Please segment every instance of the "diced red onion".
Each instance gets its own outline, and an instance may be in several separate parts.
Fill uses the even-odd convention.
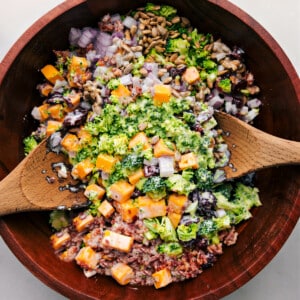
[[[109,177],[109,173],[102,171],[101,173],[101,177],[103,180],[107,180]]]
[[[108,46],[112,45],[112,36],[109,34],[105,32],[99,32],[99,34],[97,36],[97,44],[100,45],[104,46]]]
[[[251,109],[248,113],[248,114],[243,117],[243,120],[248,123],[252,121],[259,113],[259,109],[255,108]]]
[[[121,19],[121,18],[120,14],[116,14],[118,13],[111,15],[110,20],[112,23],[117,22],[115,21],[120,21]]]
[[[81,30],[73,27],[70,29],[69,36],[69,40],[70,44],[74,46],[75,45],[77,45],[78,41],[81,36]]]
[[[126,85],[131,85],[132,83],[132,75],[130,74],[126,74],[128,75],[124,75],[119,78],[121,83],[121,84]]]
[[[217,210],[216,210],[215,214],[217,218],[220,218],[225,216],[226,215],[226,211],[223,209],[219,209]]]
[[[137,21],[133,18],[130,16],[126,16],[124,20],[123,21],[123,25],[128,28],[130,28],[134,26],[137,26]]]
[[[41,115],[39,110],[38,107],[35,106],[32,110],[31,113],[32,117],[37,120],[41,120]]]
[[[77,43],[79,47],[84,48],[85,48],[92,42],[95,37],[97,33],[94,29],[88,27],[83,30],[81,35]]]
[[[105,66],[97,66],[93,74],[94,79],[95,78],[103,76],[108,70],[109,69]]]
[[[235,115],[237,114],[238,110],[236,105],[231,102],[225,102],[225,111],[230,114]]]
[[[208,101],[208,105],[216,109],[220,108],[223,104],[224,102],[224,98],[222,98],[218,95],[216,95]]]

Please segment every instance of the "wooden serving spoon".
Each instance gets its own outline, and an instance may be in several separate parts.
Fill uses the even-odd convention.
[[[222,112],[215,112],[215,116],[220,126],[224,132],[224,138],[231,153],[230,163],[224,169],[227,179],[233,179],[267,167],[294,164],[300,164],[300,142],[292,141],[280,138],[264,132],[249,125],[235,117]]]
[[[58,155],[52,152],[48,152],[46,148],[46,141],[44,141],[27,156],[24,159],[13,171],[0,182],[0,215],[8,214],[22,211],[45,210],[51,210],[60,207],[71,208],[87,205],[87,200],[82,191],[77,193],[73,193],[68,190],[61,189],[66,183],[62,184],[57,178],[52,169],[52,164],[56,162],[60,162],[66,159],[63,155]],[[231,155],[230,164],[224,168],[228,179],[239,177],[253,171],[272,166],[276,166],[286,164],[295,164],[300,163],[300,143],[279,138],[263,132],[225,113],[216,112],[215,115],[221,127],[225,133],[224,138],[228,145]]]
[[[44,210],[52,210],[59,207],[64,208],[73,208],[83,206],[87,204],[87,198],[83,195],[83,191],[72,192],[66,187],[70,186],[74,188],[75,182],[70,179],[72,178],[64,179],[62,183],[52,167],[53,163],[67,161],[64,155],[48,151],[46,145],[46,140],[44,140],[20,162],[18,166],[3,179],[0,183],[0,216],[17,212],[25,211]]]

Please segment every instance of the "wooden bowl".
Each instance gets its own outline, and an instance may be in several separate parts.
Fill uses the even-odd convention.
[[[229,247],[214,266],[195,279],[168,286],[160,291],[150,287],[135,288],[128,286],[122,287],[109,277],[85,278],[80,269],[72,263],[62,263],[54,254],[49,242],[50,231],[47,213],[22,213],[3,217],[0,221],[0,233],[7,244],[20,261],[34,274],[50,287],[71,299],[173,299],[218,299],[235,290],[248,281],[270,262],[289,236],[300,215],[300,175],[298,167],[290,166],[265,170],[257,173],[257,185],[259,189],[263,206],[254,211],[254,217],[238,228],[240,234],[237,244],[233,247]],[[246,51],[248,65],[255,75],[262,92],[261,98],[264,104],[261,113],[256,122],[257,127],[280,137],[296,140],[300,140],[300,84],[298,76],[280,47],[268,33],[250,17],[235,6],[226,1],[210,0],[164,1],[177,7],[180,14],[189,17],[193,24],[199,28],[201,32],[209,32],[229,45],[238,45]],[[97,17],[91,14],[87,3],[82,0],[71,0],[63,3],[35,23],[18,41],[4,59],[0,69],[0,179],[17,165],[23,156],[22,140],[34,127],[25,117],[40,99],[35,85],[42,80],[39,70],[42,66],[54,59],[52,49],[65,49],[68,45],[68,34],[71,27],[80,27],[96,24]],[[143,5],[147,1],[121,1],[117,0],[99,1],[89,1],[93,11],[98,17],[108,12],[126,12],[131,8]]]

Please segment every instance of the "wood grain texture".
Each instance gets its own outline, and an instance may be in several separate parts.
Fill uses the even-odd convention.
[[[224,132],[223,136],[231,153],[229,165],[224,168],[228,180],[239,177],[249,173],[257,171],[264,168],[292,164],[300,164],[300,142],[283,139],[264,132],[240,120],[225,113],[220,112],[216,112],[215,116],[220,126]]]
[[[164,289],[121,287],[110,278],[101,276],[89,279],[84,278],[80,269],[73,264],[63,263],[56,258],[49,244],[50,231],[47,213],[21,213],[0,218],[0,232],[4,240],[24,265],[47,285],[71,299],[104,299],[108,300],[125,299],[172,299],[176,300],[189,299],[219,299],[238,288],[252,278],[270,261],[283,245],[297,222],[300,214],[300,176],[298,167],[290,166],[262,170],[256,173],[256,184],[259,188],[263,206],[253,211],[252,219],[238,227],[240,235],[237,245],[225,249],[224,254],[215,265],[197,278],[168,286]],[[112,0],[108,1],[89,0],[89,4],[94,14],[89,11],[87,3],[82,0],[70,0],[65,2],[36,23],[20,39],[5,58],[0,68],[0,146],[0,164],[3,170],[11,170],[22,160],[22,138],[32,130],[34,125],[30,117],[24,122],[24,117],[39,100],[36,85],[42,78],[38,71],[44,65],[52,61],[52,49],[66,49],[69,29],[73,26],[79,27],[95,25],[98,17],[107,13],[123,12],[146,3],[147,1]],[[245,13],[227,1],[211,0],[166,0],[165,3],[176,6],[180,14],[189,17],[194,25],[202,32],[209,32],[222,39],[231,46],[238,45],[247,52],[247,63],[253,72],[262,91],[261,98],[264,104],[262,111],[255,124],[259,129],[285,139],[300,140],[300,83],[297,74],[278,44],[274,40],[259,24]]]

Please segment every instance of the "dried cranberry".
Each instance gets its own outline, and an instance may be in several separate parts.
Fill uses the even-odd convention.
[[[145,177],[149,177],[159,175],[159,167],[156,165],[145,165],[144,168],[144,173]]]
[[[201,266],[203,270],[204,269],[207,269],[213,266],[214,262],[216,262],[217,259],[216,259],[215,255],[209,252],[206,256],[207,262]]]
[[[236,46],[234,46],[233,49],[232,53],[230,55],[232,58],[240,60],[244,60],[245,53],[243,49]]]

